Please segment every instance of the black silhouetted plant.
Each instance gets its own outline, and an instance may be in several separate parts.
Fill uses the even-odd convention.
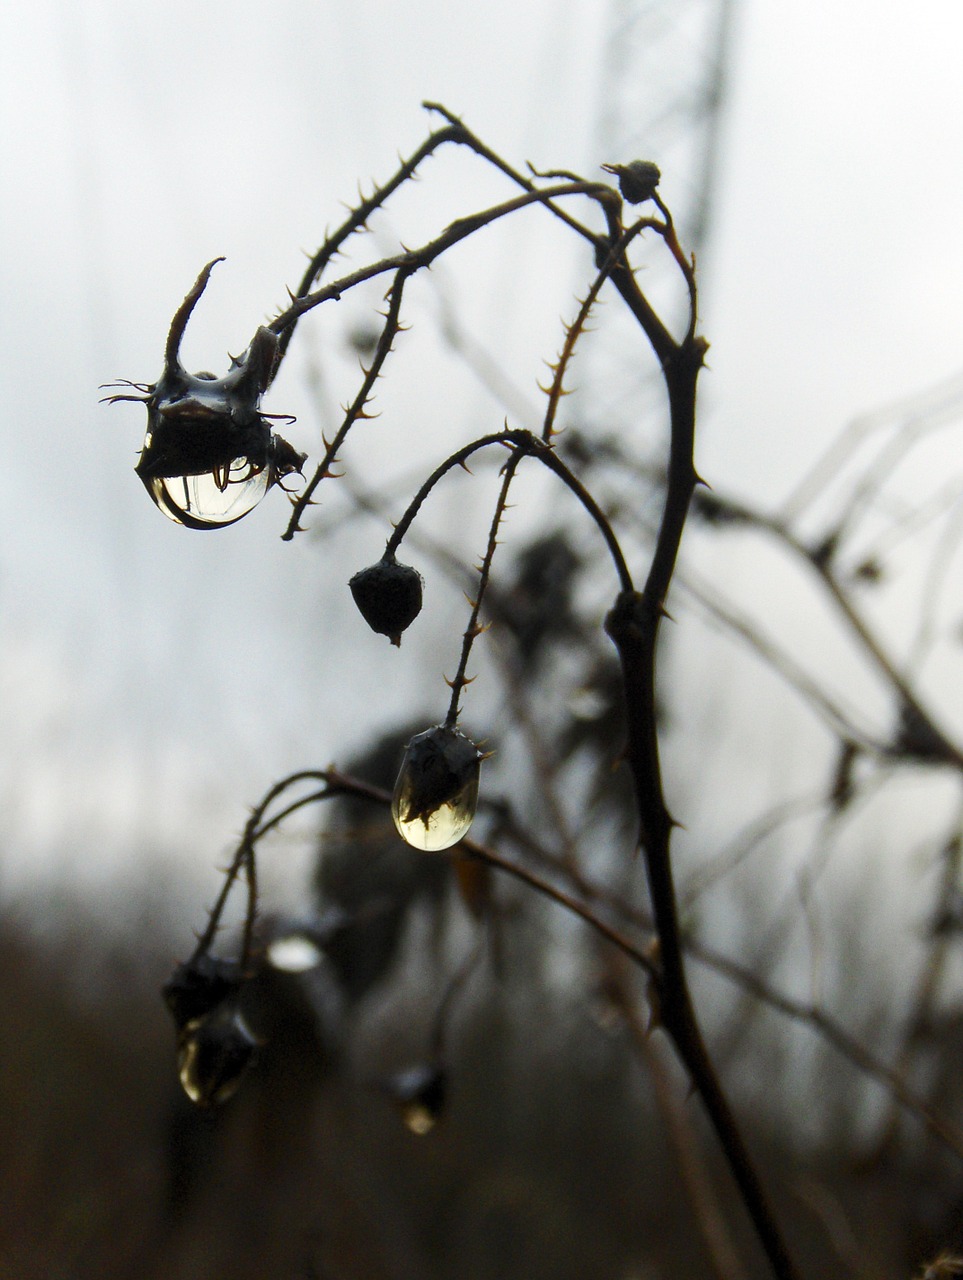
[[[320,486],[337,478],[336,466],[347,437],[371,415],[371,397],[400,333],[407,282],[484,228],[536,206],[585,244],[591,262],[585,295],[562,334],[539,431],[506,425],[459,446],[438,464],[414,495],[388,538],[382,558],[351,576],[350,591],[367,626],[396,645],[431,607],[420,571],[397,558],[428,497],[450,474],[486,452],[498,455],[501,481],[474,583],[446,715],[408,741],[393,791],[334,767],[299,771],[277,781],[253,809],[197,947],[164,988],[177,1031],[180,1077],[189,1096],[200,1105],[220,1104],[237,1089],[259,1046],[244,1014],[244,989],[264,961],[257,933],[259,843],[289,817],[332,798],[391,811],[397,832],[415,850],[451,858],[471,912],[480,918],[490,911],[490,897],[474,876],[478,869],[511,877],[577,916],[632,964],[647,982],[648,1020],[669,1039],[710,1121],[775,1276],[793,1277],[796,1271],[706,1047],[686,979],[686,950],[792,1018],[805,1020],[937,1130],[941,1124],[907,1088],[824,1016],[775,994],[762,979],[711,952],[683,931],[670,852],[674,820],[665,803],[659,741],[658,642],[681,539],[699,479],[694,463],[697,382],[708,346],[698,331],[696,276],[659,193],[660,170],[648,160],[605,164],[620,189],[564,171],[522,173],[502,159],[445,108],[426,103],[444,121],[385,183],[358,204],[315,254],[285,309],[261,327],[224,376],[186,373],[178,355],[186,324],[209,282],[209,263],[173,317],[159,381],[127,383],[111,400],[140,400],[147,406],[147,431],[137,473],[164,514],[194,529],[221,528],[248,513],[274,485],[286,491],[292,507],[284,539],[300,533]],[[579,558],[563,538],[548,535],[529,549],[536,594],[549,593],[544,565],[555,564],[560,586],[555,610],[523,609],[519,587],[501,590],[493,570],[512,483],[521,467],[538,465],[572,493],[610,560],[616,583],[601,628],[614,647],[615,663],[593,652],[590,682],[601,701],[598,714],[559,731],[568,753],[607,742],[611,758],[621,754],[631,786],[625,809],[633,828],[619,859],[622,868],[642,856],[650,900],[646,911],[585,875],[574,856],[519,837],[510,812],[501,813],[484,844],[469,835],[477,805],[486,803],[482,770],[489,738],[474,740],[459,726],[472,648],[492,623],[515,635],[519,680],[530,680],[553,637],[582,640],[571,610],[571,584]],[[613,511],[594,483],[603,459],[630,475],[643,464],[610,441],[572,440],[563,455],[555,435],[569,368],[595,304],[605,294],[618,300],[655,356],[668,405],[669,436],[661,514],[654,529],[643,528],[636,512]],[[270,428],[276,416],[261,409],[302,316],[374,280],[386,283],[385,306],[355,395],[299,493],[290,488],[307,461]],[[868,752],[959,767],[962,758],[858,613],[838,572],[841,527],[817,547],[803,542],[789,525],[708,490],[699,490],[694,510],[702,525],[716,529],[751,528],[775,539],[808,564],[899,699],[899,720],[888,744],[870,743],[816,691],[809,691],[838,730],[841,753],[831,801],[841,807],[852,797],[854,765]],[[447,143],[466,148],[505,176],[516,192],[502,202],[460,217],[423,244],[366,263],[338,279],[326,279],[339,252],[416,172],[422,162]],[[425,1060],[380,1082],[415,1132],[430,1131],[445,1108],[449,1082],[444,1025],[470,965],[453,978],[439,1013],[434,1042]],[[667,253],[683,284],[688,313],[678,335],[664,322],[641,288],[637,268],[651,252]],[[247,895],[237,954],[218,956],[214,947],[229,899],[240,885]],[[353,916],[349,908],[343,923],[316,931],[313,945],[329,950],[336,967]],[[634,1026],[638,1013],[616,975],[607,986],[610,1006]],[[652,543],[640,586],[630,567]],[[879,565],[865,556],[859,580],[874,581]],[[389,905],[383,917],[392,921],[386,956],[396,943],[397,923]],[[959,1136],[943,1125],[940,1138],[953,1147]]]

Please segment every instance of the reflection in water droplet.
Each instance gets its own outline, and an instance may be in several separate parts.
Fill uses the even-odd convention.
[[[231,1001],[227,1001],[209,1014],[188,1023],[179,1039],[178,1060],[179,1079],[188,1097],[199,1106],[210,1106],[225,1102],[236,1092],[257,1048],[257,1042],[238,1010]]]
[[[154,477],[147,482],[148,490],[160,510],[173,521],[194,528],[207,528],[228,525],[240,519],[256,506],[267,492],[270,482],[270,468],[255,468],[247,458],[236,458],[228,468],[194,475]]]
[[[477,804],[481,754],[468,737],[455,729],[437,726],[413,737],[408,745],[393,795],[392,812],[397,831],[407,843],[423,851],[439,851],[451,847],[467,833],[473,820]]]
[[[424,851],[441,851],[452,846],[465,835],[470,828],[475,813],[476,784],[475,795],[465,804],[446,804],[423,816],[418,816],[410,821],[405,821],[395,812],[396,827],[403,839],[412,846]]]

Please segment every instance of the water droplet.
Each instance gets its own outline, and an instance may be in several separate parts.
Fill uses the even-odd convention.
[[[443,1068],[436,1065],[422,1064],[401,1071],[382,1081],[382,1087],[399,1109],[404,1123],[411,1132],[422,1137],[433,1129],[443,1112],[447,1098],[447,1075]]]
[[[259,467],[240,456],[223,468],[201,474],[153,477],[146,482],[148,491],[159,509],[173,521],[191,528],[209,528],[229,525],[250,512],[264,496],[271,482],[271,472],[267,466]]]
[[[209,1014],[187,1023],[179,1039],[178,1063],[179,1079],[184,1090],[191,1100],[201,1106],[211,1106],[225,1102],[236,1092],[257,1048],[257,1042],[234,1003],[227,1000]]]
[[[292,932],[274,938],[267,947],[267,959],[273,968],[289,973],[302,973],[318,967],[324,959],[324,953],[314,940],[302,933]]]
[[[422,851],[441,851],[457,843],[470,829],[477,805],[481,753],[468,737],[455,729],[437,726],[412,738],[408,745],[393,795],[392,812],[396,828],[406,842]]]
[[[173,521],[196,529],[217,528],[240,520],[261,500],[272,484],[301,469],[305,458],[280,437],[273,434],[268,419],[259,410],[259,398],[266,386],[277,349],[277,337],[262,327],[244,358],[232,360],[230,371],[220,379],[209,373],[188,374],[169,351],[163,376],[144,396],[149,419],[140,458],[135,469],[159,509]]]
[[[404,1106],[402,1113],[403,1120],[409,1131],[418,1136],[423,1136],[433,1129],[436,1122],[436,1118],[427,1107],[417,1101]]]

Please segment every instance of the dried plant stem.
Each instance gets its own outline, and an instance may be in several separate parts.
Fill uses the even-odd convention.
[[[461,693],[470,679],[466,674],[469,657],[474,641],[486,628],[479,620],[481,608],[488,583],[496,546],[499,527],[507,506],[508,495],[513,478],[524,454],[516,449],[503,468],[503,477],[489,533],[485,554],[480,568],[479,581],[471,607],[470,619],[464,633],[459,663],[455,676],[448,682],[451,688],[451,699],[445,722],[447,728],[452,729],[457,725]]]
[[[331,468],[350,430],[358,420],[369,417],[366,406],[376,381],[391,350],[394,339],[401,328],[399,317],[404,287],[412,269],[403,268],[398,270],[387,296],[388,304],[385,321],[370,367],[366,370],[362,385],[346,412],[341,426],[331,442],[326,444],[324,456],[300,495],[292,503],[293,510],[282,540],[288,541],[301,530],[300,518],[307,506],[311,504],[315,491],[322,480],[334,474]]]
[[[775,1276],[792,1280],[797,1274],[701,1035],[686,976],[670,852],[673,821],[665,803],[658,746],[655,686],[658,634],[693,491],[699,481],[694,464],[696,385],[708,346],[695,335],[695,282],[683,259],[676,257],[689,282],[692,304],[689,331],[678,346],[660,326],[650,332],[645,309],[631,302],[631,294],[639,292],[630,271],[621,277],[626,299],[661,360],[670,409],[670,437],[666,495],[654,553],[643,592],[622,591],[606,620],[606,629],[618,652],[622,669],[627,727],[626,758],[633,781],[639,825],[639,845],[644,857],[658,945],[658,1016],[705,1107]]]

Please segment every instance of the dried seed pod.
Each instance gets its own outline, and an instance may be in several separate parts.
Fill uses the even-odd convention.
[[[451,847],[466,834],[473,820],[477,804],[480,764],[483,755],[469,738],[458,730],[444,726],[436,726],[410,739],[393,793],[392,812],[396,828],[403,839],[414,847],[426,851],[439,851]]]
[[[652,161],[635,160],[626,165],[616,164],[601,164],[602,169],[617,176],[620,191],[627,203],[638,204],[652,198],[658,187],[661,177],[660,169]]]
[[[388,636],[392,644],[399,646],[401,635],[420,613],[423,599],[423,578],[413,567],[399,563],[392,554],[386,554],[380,561],[356,573],[348,584],[358,609],[373,631]]]
[[[244,1075],[252,1063],[258,1044],[239,1011],[235,1000],[229,998],[207,1014],[188,1022],[180,1035],[178,1047],[178,1069],[181,1085],[190,1099],[200,1106],[213,1106],[227,1101],[237,1090]]]

